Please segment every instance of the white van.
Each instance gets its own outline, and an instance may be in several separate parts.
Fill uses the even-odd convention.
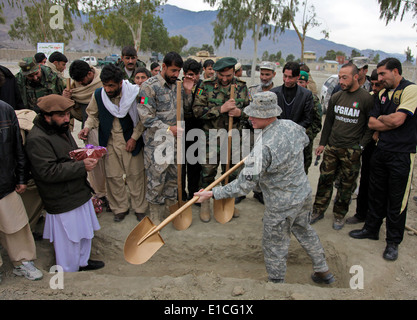
[[[80,60],[82,60],[88,63],[89,63],[90,66],[97,66],[97,62],[98,64],[96,57],[92,56],[83,56],[85,57],[81,57]]]

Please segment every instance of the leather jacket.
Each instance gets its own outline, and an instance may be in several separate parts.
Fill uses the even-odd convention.
[[[28,178],[28,169],[27,162],[23,146],[17,117],[13,108],[8,104],[0,100],[0,170],[0,199],[1,199],[13,192],[18,184],[27,184]]]

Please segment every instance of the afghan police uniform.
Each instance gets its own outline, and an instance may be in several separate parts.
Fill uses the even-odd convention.
[[[33,110],[38,113],[40,112],[37,102],[38,98],[52,94],[62,95],[66,85],[62,79],[48,67],[46,67],[37,63],[34,57],[27,57],[29,58],[24,58],[19,63],[20,70],[16,75],[16,79],[22,98],[25,109]],[[37,72],[41,70],[41,78],[39,84],[34,84],[26,78],[26,76]]]
[[[275,282],[283,282],[286,274],[286,262],[292,232],[313,261],[313,271],[323,273],[328,271],[324,250],[316,233],[309,223],[312,207],[312,190],[307,176],[304,171],[303,160],[303,150],[309,141],[304,129],[290,120],[283,120],[277,119],[262,130],[262,134],[256,140],[255,145],[237,179],[225,186],[213,188],[213,198],[220,199],[234,197],[249,193],[258,184],[264,194],[265,208],[263,219],[264,228],[263,233],[263,249],[265,262],[269,280]],[[255,95],[252,102],[245,110],[246,115],[256,118],[268,119],[279,116],[283,110],[277,105],[277,96],[271,92],[263,92]],[[329,283],[335,280],[331,274],[324,280]]]
[[[145,167],[147,178],[147,183],[146,198],[150,205],[151,213],[151,218],[153,222],[160,220],[166,216],[168,207],[177,201],[178,184],[177,183],[176,148],[175,138],[169,131],[170,126],[177,126],[176,112],[177,98],[177,83],[169,85],[160,73],[147,81],[143,83],[140,91],[138,111],[140,118],[146,129],[144,136],[144,140],[145,146],[144,151]],[[191,108],[191,103],[192,95],[186,95],[182,87],[182,104],[184,108]],[[181,120],[185,111],[181,107]],[[160,206],[166,205],[165,212]]]
[[[219,137],[213,137],[213,132],[221,133],[219,130],[223,129],[223,133],[229,131],[229,118],[227,113],[220,113],[222,105],[230,99],[231,86],[235,87],[234,99],[236,103],[236,107],[242,111],[242,116],[233,118],[233,128],[239,132],[239,140],[235,130],[233,140],[235,141],[240,140],[241,131],[244,123],[248,118],[243,114],[243,110],[249,103],[248,90],[245,82],[235,77],[228,87],[223,87],[217,77],[204,80],[197,92],[193,106],[193,112],[195,117],[201,120],[206,139],[206,144],[204,147],[206,151],[206,156],[205,163],[202,163],[201,182],[201,187],[205,188],[212,183],[215,179],[220,161],[222,160],[222,170],[225,171],[225,166],[227,151],[227,134],[224,134]],[[238,61],[234,58],[228,57],[221,59],[214,64],[213,69],[218,72],[235,66]],[[232,160],[240,157],[239,151],[241,146],[232,142]],[[201,207],[202,213],[207,211],[208,217],[201,219],[207,223],[210,219],[210,210],[209,203],[203,203]],[[230,176],[230,181],[234,179],[237,174],[235,173]]]

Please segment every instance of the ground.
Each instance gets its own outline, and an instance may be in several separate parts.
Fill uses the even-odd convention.
[[[95,271],[64,274],[64,289],[51,289],[55,274],[48,272],[55,263],[53,245],[46,240],[37,241],[37,256],[36,265],[44,272],[44,279],[32,282],[12,274],[12,266],[4,249],[0,249],[3,259],[3,280],[0,286],[0,299],[9,300],[93,300],[282,300],[393,300],[417,299],[417,270],[415,266],[417,255],[417,236],[407,230],[399,250],[399,259],[394,262],[385,261],[382,256],[385,246],[385,222],[381,230],[379,241],[351,239],[348,235],[349,231],[363,227],[346,225],[341,231],[335,231],[332,227],[332,205],[327,211],[324,219],[313,225],[325,249],[327,260],[331,270],[335,274],[336,282],[330,286],[314,284],[310,278],[312,267],[311,260],[293,237],[289,251],[286,284],[274,284],[267,282],[261,243],[263,206],[251,194],[237,206],[240,210],[241,216],[223,225],[213,219],[208,223],[201,222],[198,216],[199,208],[193,204],[193,223],[186,231],[176,231],[171,223],[159,232],[166,243],[143,265],[132,265],[125,261],[123,251],[125,239],[138,222],[134,214],[129,214],[124,221],[115,224],[111,213],[103,212],[99,217],[101,229],[95,233],[91,258],[105,261],[105,268]],[[413,198],[417,193],[417,184],[413,181],[408,212],[407,225],[417,230],[417,205]],[[310,170],[309,176],[314,196],[318,179],[318,167],[313,165]],[[358,284],[354,277],[359,275],[358,270],[363,270],[363,289],[352,289],[350,284]],[[357,204],[353,199],[348,216],[353,215]]]

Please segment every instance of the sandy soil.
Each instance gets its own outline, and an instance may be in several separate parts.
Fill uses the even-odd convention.
[[[325,249],[328,263],[337,280],[333,285],[315,285],[310,278],[312,267],[310,259],[293,237],[289,251],[286,284],[268,284],[264,263],[261,243],[263,206],[250,194],[238,206],[241,216],[223,225],[213,219],[208,223],[203,223],[198,219],[199,208],[193,204],[193,222],[190,228],[184,231],[177,231],[170,223],[160,233],[166,244],[155,253],[149,261],[141,265],[131,265],[124,260],[123,252],[124,242],[129,233],[138,223],[132,212],[122,223],[114,223],[112,214],[104,212],[98,217],[102,229],[97,231],[93,241],[92,258],[103,260],[107,265],[98,271],[64,274],[64,289],[51,289],[50,282],[55,274],[48,272],[55,263],[53,245],[46,240],[36,241],[38,258],[35,264],[44,272],[44,279],[32,282],[12,274],[12,266],[4,249],[0,249],[3,259],[3,280],[0,286],[0,299],[9,300],[81,300],[199,300],[344,300],[417,299],[417,269],[415,265],[417,236],[407,231],[399,250],[399,259],[395,262],[387,262],[381,257],[385,247],[385,223],[381,229],[379,241],[351,239],[347,233],[362,226],[345,226],[340,232],[332,229],[332,206],[327,210],[325,218],[314,225]],[[417,195],[417,185],[414,180],[409,205],[407,225],[417,230],[417,204],[412,198]],[[359,273],[350,274],[351,266],[360,266],[363,271],[364,288],[355,290],[350,285],[352,277]],[[314,196],[318,179],[319,168],[312,165],[309,176]],[[357,203],[353,200],[348,216],[353,215]]]

